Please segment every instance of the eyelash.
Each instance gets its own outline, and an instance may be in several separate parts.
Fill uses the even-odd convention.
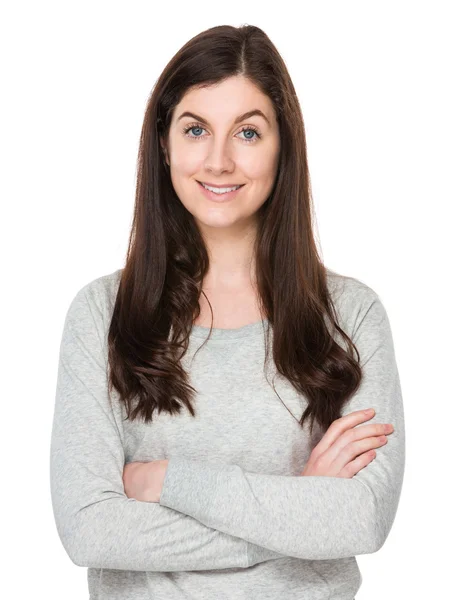
[[[245,139],[241,138],[244,142],[249,143],[253,143],[262,137],[258,130],[252,126],[246,126],[237,133],[240,133],[247,130],[251,130],[255,132],[256,136],[251,139]],[[189,125],[183,129],[183,134],[190,139],[199,140],[204,136],[193,136],[187,135],[188,131],[194,128],[206,129],[199,124],[193,124]]]

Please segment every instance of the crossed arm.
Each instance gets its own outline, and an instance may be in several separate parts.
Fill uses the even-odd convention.
[[[378,551],[386,540],[397,510],[404,470],[404,420],[402,400],[389,323],[384,307],[374,293],[355,316],[354,340],[362,356],[364,376],[360,389],[344,407],[344,414],[371,406],[377,411],[373,421],[394,423],[395,434],[370,465],[351,479],[328,477],[289,477],[247,472],[237,465],[219,465],[172,456],[166,463],[154,501],[140,501],[125,494],[123,476],[125,460],[121,437],[122,421],[118,407],[108,402],[104,340],[103,317],[92,289],[86,286],[75,297],[67,313],[60,352],[50,459],[50,468],[53,509],[60,539],[73,562],[80,566],[141,571],[203,570],[250,566],[263,561],[288,556],[306,559],[333,559]]]

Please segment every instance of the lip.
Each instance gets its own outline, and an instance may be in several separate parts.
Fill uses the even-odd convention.
[[[196,180],[200,189],[206,197],[214,202],[218,203],[222,203],[233,199],[245,185],[244,183],[240,188],[233,191],[220,194],[217,194],[211,191],[206,189],[198,180]]]
[[[221,184],[219,185],[211,183],[204,181],[200,182],[201,183],[202,183],[209,186],[209,187],[220,188],[234,187],[237,185],[244,185],[235,183],[231,184]]]

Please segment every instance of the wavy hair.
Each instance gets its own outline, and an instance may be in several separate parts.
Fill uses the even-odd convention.
[[[194,417],[193,401],[195,392],[181,363],[188,346],[192,326],[200,313],[199,301],[202,291],[202,283],[209,267],[207,248],[195,221],[175,193],[160,142],[168,134],[173,110],[191,87],[214,85],[232,76],[243,75],[271,99],[276,112],[280,135],[280,152],[277,173],[271,193],[259,210],[255,245],[256,283],[260,305],[273,330],[272,354],[275,367],[307,400],[307,407],[299,421],[301,428],[309,418],[311,432],[315,421],[325,430],[341,415],[340,410],[359,386],[362,378],[357,348],[338,324],[335,306],[330,296],[327,280],[328,272],[318,253],[312,227],[312,198],[303,117],[294,87],[282,58],[266,34],[258,27],[246,24],[239,27],[224,25],[205,30],[188,41],[168,63],[155,84],[148,101],[141,132],[137,165],[136,196],[128,248],[108,333],[109,388],[117,390],[131,420],[140,414],[146,423],[151,422],[154,410],[179,414],[184,404]],[[345,341],[346,350],[333,339],[335,329]],[[265,338],[265,367],[268,359],[268,344]]]

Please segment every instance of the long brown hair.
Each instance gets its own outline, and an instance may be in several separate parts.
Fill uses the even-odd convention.
[[[312,200],[303,117],[294,87],[282,58],[269,38],[260,28],[246,24],[240,27],[216,26],[200,33],[187,42],[169,62],[155,84],[147,104],[139,145],[135,207],[125,265],[123,269],[108,334],[109,386],[117,390],[131,420],[140,414],[146,423],[151,422],[154,410],[179,414],[184,404],[194,417],[193,401],[195,390],[180,362],[186,351],[192,326],[200,313],[199,301],[204,277],[208,272],[209,262],[206,246],[195,221],[175,193],[159,140],[168,134],[173,110],[190,87],[218,83],[231,76],[244,75],[272,100],[277,116],[280,134],[280,152],[278,169],[272,192],[259,210],[255,249],[257,288],[261,307],[273,330],[273,357],[275,368],[307,398],[307,407],[299,422],[302,428],[306,419],[311,418],[311,432],[315,421],[325,430],[341,415],[341,408],[359,386],[361,379],[358,350],[346,333],[340,328],[327,283],[328,269],[323,265],[317,249],[312,228]],[[333,340],[335,329],[346,343],[346,350]],[[135,396],[139,402],[133,406]]]

